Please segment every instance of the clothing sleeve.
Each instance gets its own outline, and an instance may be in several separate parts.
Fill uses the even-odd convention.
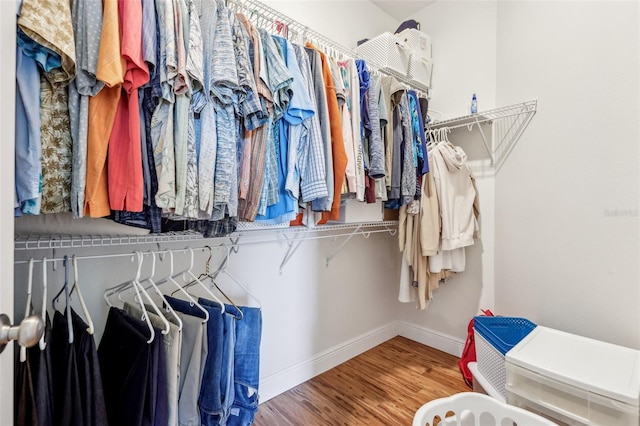
[[[440,235],[440,215],[438,199],[435,186],[434,174],[437,171],[432,167],[430,172],[424,175],[423,180],[421,203],[421,213],[420,242],[422,256],[432,256],[438,254]]]

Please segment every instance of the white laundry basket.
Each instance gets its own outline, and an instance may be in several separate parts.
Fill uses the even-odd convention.
[[[434,419],[438,416],[441,422],[437,425],[476,426],[499,426],[513,424],[519,426],[557,426],[557,424],[538,415],[517,407],[503,403],[483,394],[471,392],[463,392],[452,396],[431,401],[419,408],[414,417],[413,426],[434,426]],[[454,416],[446,417],[448,412],[453,412]]]

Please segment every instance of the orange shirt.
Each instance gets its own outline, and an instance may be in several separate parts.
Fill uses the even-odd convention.
[[[326,55],[310,43],[306,43],[306,47],[312,48],[320,53],[324,83],[327,99],[330,124],[331,142],[333,157],[334,191],[334,196],[330,212],[323,212],[319,224],[326,223],[327,220],[339,220],[340,198],[348,160],[343,138],[341,114],[338,103],[332,76]]]
[[[141,212],[143,208],[143,174],[141,152],[140,116],[138,89],[149,81],[149,71],[142,54],[142,5],[141,0],[118,0],[118,10],[121,33],[121,52],[125,70],[121,96],[118,105],[108,147],[108,185],[110,206],[112,210],[125,210],[131,212]]]
[[[88,135],[87,146],[87,171],[85,193],[85,214],[91,217],[102,217],[110,215],[106,164],[109,138],[111,133],[120,96],[124,73],[121,61],[118,13],[118,5],[117,0],[103,0],[103,19],[96,78],[105,83],[105,87],[97,94],[89,99]]]

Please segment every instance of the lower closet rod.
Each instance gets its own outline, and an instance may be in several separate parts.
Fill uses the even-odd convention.
[[[102,255],[98,255],[76,256],[76,259],[80,260],[93,259],[102,259],[126,257],[133,257],[137,255],[134,251],[130,253],[106,254]],[[171,253],[178,253],[188,252],[191,250],[200,250],[204,251],[206,247],[198,247],[194,248],[172,249],[145,251],[139,250],[142,255],[157,254],[163,255]],[[47,258],[46,261],[51,262],[63,261],[64,257],[59,258]],[[14,260],[14,264],[25,264],[29,263],[29,260]],[[43,259],[35,259],[34,257],[33,262],[37,263],[43,261]],[[223,248],[225,246],[215,246],[211,248],[213,249]]]

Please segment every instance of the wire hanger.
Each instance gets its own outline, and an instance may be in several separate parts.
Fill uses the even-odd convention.
[[[87,322],[87,332],[92,335],[94,332],[94,325],[87,307],[79,285],[78,274],[78,265],[76,255],[72,255],[72,262],[74,273],[74,282],[72,287],[69,293],[70,296],[74,294],[72,293],[77,290],[78,298],[83,313]],[[53,305],[54,311],[56,308],[56,304],[60,296],[65,289],[63,287],[56,295],[53,299]]]
[[[207,322],[209,318],[209,311],[200,304],[174,279],[174,260],[173,251],[169,249],[170,263],[170,273],[167,280],[171,282],[184,294],[191,304],[195,306],[204,313],[205,317],[203,323]],[[224,305],[222,303],[221,314],[224,314]],[[184,272],[180,272],[177,276],[181,275]]]
[[[164,304],[167,312],[171,313],[176,321],[179,331],[183,329],[183,323],[180,317],[166,299],[164,295],[160,290],[156,283],[152,280],[156,272],[156,258],[155,254],[152,250],[150,253],[152,257],[152,269],[151,276],[146,279],[141,281],[141,283],[147,282],[151,283],[151,287],[161,299]]]
[[[187,272],[187,275],[191,277],[192,283],[196,283],[200,285],[210,297],[212,297],[215,302],[221,305],[222,312],[225,313],[225,308],[224,304],[201,280],[193,274],[192,270],[194,265],[194,253],[193,249],[189,247],[188,249],[190,253],[190,267]],[[240,318],[237,319],[242,319],[243,315],[244,314],[240,313]],[[233,306],[237,308],[237,306],[232,302]],[[228,301],[230,299],[227,297]]]
[[[213,252],[211,246],[205,246],[209,252],[209,256],[205,264],[205,273],[201,274],[197,279],[190,282],[184,286],[185,290],[199,282],[204,285],[201,281],[205,279],[210,279],[212,283],[228,302],[237,309],[239,315],[234,315],[235,319],[241,320],[244,318],[244,314],[241,309],[218,285],[216,281],[214,276],[210,275],[210,262],[212,258]],[[211,291],[208,288],[205,289],[209,292]],[[172,292],[176,293],[177,291]]]
[[[227,255],[224,262],[213,275],[216,279],[220,273],[223,273],[239,286],[252,300],[256,302],[259,308],[262,309],[262,305],[258,298],[253,295],[244,285],[228,271],[229,260],[231,247],[227,245]]]

